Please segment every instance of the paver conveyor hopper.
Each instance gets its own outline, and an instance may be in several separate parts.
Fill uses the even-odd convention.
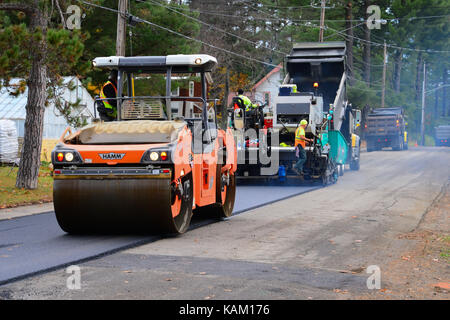
[[[215,107],[207,99],[207,75],[217,63],[216,58],[206,55],[171,55],[167,56],[113,57],[96,58],[93,63],[95,67],[118,71],[117,90],[117,121],[92,123],[73,134],[67,129],[52,154],[52,161],[54,168],[54,206],[57,220],[63,230],[70,233],[125,232],[130,231],[168,233],[184,233],[188,228],[194,209],[201,209],[213,217],[227,217],[232,214],[235,196],[235,176],[237,161],[234,140],[230,129],[218,127]],[[165,79],[165,96],[134,96],[134,80],[156,82],[159,73],[159,79]],[[197,79],[199,93],[186,96],[173,95],[171,84],[174,79],[189,79]]]

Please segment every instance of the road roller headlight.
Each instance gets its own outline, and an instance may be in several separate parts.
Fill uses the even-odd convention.
[[[158,153],[156,152],[151,152],[150,155],[150,160],[155,161],[157,161],[159,157]]]
[[[52,161],[54,165],[57,164],[79,164],[83,162],[81,157],[77,151],[68,149],[68,150],[61,149],[57,149],[52,152]]]
[[[142,164],[143,163],[151,163],[149,164],[158,163],[170,163],[171,157],[171,152],[172,152],[170,148],[154,148],[146,151],[143,155],[141,159]]]
[[[65,154],[65,160],[68,162],[72,162],[74,158],[74,157],[73,153],[69,152]]]

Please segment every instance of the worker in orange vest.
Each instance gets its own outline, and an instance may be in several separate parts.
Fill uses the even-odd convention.
[[[101,100],[97,108],[101,119],[105,121],[113,121],[117,119],[117,100],[115,99],[117,96],[117,78],[118,72],[114,69],[110,74],[107,82],[103,86],[100,92],[100,98],[105,100]],[[112,98],[114,99],[107,99]]]
[[[303,166],[306,161],[306,153],[305,149],[306,147],[306,143],[308,142],[312,143],[314,141],[311,139],[306,138],[305,134],[305,130],[308,124],[307,120],[303,119],[296,130],[295,135],[295,144],[296,156],[298,160],[294,166],[294,170],[298,173],[296,174],[302,175],[303,173]]]

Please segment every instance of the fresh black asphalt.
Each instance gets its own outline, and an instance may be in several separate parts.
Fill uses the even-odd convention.
[[[132,247],[159,240],[162,236],[154,235],[150,236],[142,235],[85,235],[81,236],[69,235],[60,229],[53,212],[49,212],[35,215],[0,221],[0,285],[47,271],[96,258]],[[315,186],[281,186],[253,185],[241,185],[237,187],[234,215],[271,203],[310,191],[319,188]],[[194,218],[191,225],[191,229],[196,228],[215,222],[215,220]]]

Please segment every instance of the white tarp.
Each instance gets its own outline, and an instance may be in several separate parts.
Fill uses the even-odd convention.
[[[17,159],[18,153],[18,137],[15,123],[10,120],[0,120],[0,162],[8,163],[13,161]]]

